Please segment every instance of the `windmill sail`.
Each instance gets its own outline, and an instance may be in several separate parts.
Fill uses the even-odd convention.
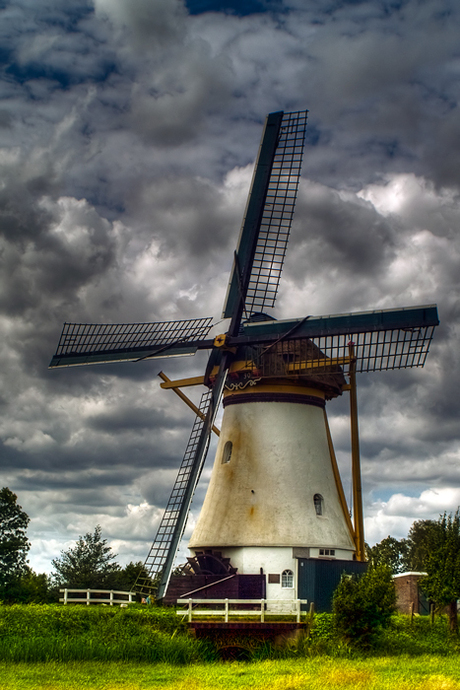
[[[314,370],[316,375],[329,374],[331,365],[344,366],[349,364],[349,345],[353,342],[356,373],[418,367],[424,366],[435,328],[439,323],[436,305],[424,306],[325,316],[287,321],[270,321],[244,324],[242,339],[246,338],[252,344],[247,347],[248,368],[254,367],[262,376],[273,376],[276,368],[283,367],[282,375],[295,376],[307,368]],[[260,362],[255,355],[254,345],[260,339],[264,343],[260,350]]]
[[[105,324],[83,324],[65,323],[60,338],[56,352],[48,368],[65,367],[91,364],[130,361],[148,358],[196,354],[197,347],[194,342],[205,338],[211,329],[212,317],[196,319],[149,323]]]
[[[154,541],[144,564],[144,568],[135,584],[134,589],[142,593],[149,593],[153,582],[162,574],[158,588],[165,592],[169,581],[171,567],[164,568],[169,554],[175,555],[185,526],[184,513],[186,505],[185,499],[187,490],[191,487],[195,488],[196,482],[201,471],[201,467],[196,468],[196,455],[202,430],[205,424],[205,419],[197,415],[192,430],[176,480]],[[212,394],[212,390],[206,390],[202,396],[199,407],[200,412],[205,415],[208,411]],[[148,577],[144,577],[144,572],[148,573]]]
[[[293,216],[302,160],[308,111],[291,113],[272,113],[267,118],[239,239],[222,317],[234,318],[244,308],[247,314],[273,306],[275,301]]]
[[[300,176],[305,140],[307,111],[292,113],[285,113],[282,118],[279,138],[274,158],[267,191],[245,303],[246,313],[261,312],[274,306],[282,270],[294,212]]]
[[[227,371],[222,371],[219,379],[213,389],[206,390],[200,401],[199,410],[202,414],[196,416],[189,440],[174,486],[151,549],[133,589],[141,593],[150,593],[154,581],[159,577],[158,589],[156,595],[158,599],[162,599],[167,588],[177,550],[185,528],[193,495],[206,458],[212,426],[219,406]]]

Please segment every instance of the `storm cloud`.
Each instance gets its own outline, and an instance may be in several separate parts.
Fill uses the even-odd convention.
[[[188,0],[5,0],[1,6],[0,223],[1,483],[16,492],[30,518],[31,566],[50,571],[50,561],[77,537],[99,524],[123,562],[144,559],[165,505],[193,423],[193,414],[170,392],[160,390],[157,374],[161,365],[171,378],[203,372],[205,357],[47,371],[63,322],[137,322],[213,316],[215,333],[225,330],[220,314],[265,115],[269,112],[310,109],[307,142],[296,213],[274,317],[281,318],[437,303],[441,320],[425,369],[361,376],[358,382],[367,541],[404,536],[413,519],[437,517],[442,510],[455,510],[460,501],[459,387],[460,173],[459,3],[415,0],[234,2]],[[330,403],[331,427],[348,494],[349,460],[348,400]],[[199,508],[210,472],[206,467],[195,501],[188,533]]]

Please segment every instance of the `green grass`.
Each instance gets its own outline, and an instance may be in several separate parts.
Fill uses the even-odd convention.
[[[218,659],[218,652],[213,644],[196,640],[187,633],[187,625],[176,615],[175,610],[142,606],[130,608],[45,605],[26,605],[0,606],[0,661],[21,662],[119,661],[182,664]],[[457,654],[460,649],[460,639],[448,636],[446,618],[438,618],[433,626],[426,617],[417,617],[411,622],[408,616],[399,615],[392,618],[389,627],[376,636],[373,648],[366,651],[369,656],[394,656],[403,655],[418,656],[430,654],[443,655]],[[253,660],[312,658],[316,656],[350,658],[358,654],[358,650],[336,638],[331,614],[317,614],[309,636],[298,644],[277,649],[254,639],[228,640],[229,645],[240,644],[246,657]]]
[[[366,650],[368,654],[393,656],[402,655],[418,656],[423,655],[444,655],[455,654],[460,651],[460,639],[449,635],[448,630],[448,623],[445,616],[437,616],[432,625],[428,616],[415,616],[412,621],[408,615],[397,614],[391,617],[388,628],[383,629],[375,636],[373,649]],[[352,646],[346,646],[337,639],[334,632],[333,619],[332,614],[320,613],[315,616],[310,638],[305,649],[305,654],[326,654],[332,656],[346,656],[353,652]]]
[[[432,655],[414,658],[404,657],[391,658],[337,659],[322,657],[311,659],[264,661],[257,663],[244,663],[240,662],[197,664],[179,667],[169,664],[150,664],[84,662],[31,664],[10,664],[0,663],[1,690],[139,690],[160,688],[164,690],[221,690],[228,688],[236,690],[390,690],[460,690],[460,659],[456,657],[449,658]]]
[[[0,606],[0,690],[139,690],[160,688],[166,690],[247,690],[391,690],[460,690],[460,641],[448,635],[446,619],[438,618],[433,626],[427,618],[416,618],[411,622],[408,616],[394,616],[388,629],[383,630],[374,648],[365,654],[343,644],[335,638],[331,614],[317,614],[309,640],[283,649],[242,641],[252,653],[251,662],[219,662],[214,647],[191,638],[174,610],[149,607],[120,608],[46,605]]]
[[[0,606],[0,660],[14,662],[24,661],[29,662],[86,660],[167,662],[181,664],[205,659],[216,655],[209,645],[194,640],[187,634],[185,625],[177,617],[174,610],[149,607],[128,608],[45,605],[16,605],[12,606]]]
[[[390,627],[383,632],[378,644],[378,652],[390,655],[405,654],[414,656],[425,654],[446,655],[457,654],[460,650],[460,639],[448,633],[448,622],[445,616],[437,617],[432,625],[427,616],[414,618],[412,623],[409,616],[396,615],[391,618]]]

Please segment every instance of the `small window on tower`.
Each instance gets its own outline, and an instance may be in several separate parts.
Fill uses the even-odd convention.
[[[222,464],[228,463],[230,461],[232,452],[232,445],[233,445],[231,441],[227,441],[224,446],[222,457]]]
[[[320,556],[324,556],[335,557],[335,549],[319,549],[319,554]]]
[[[293,582],[294,576],[292,571],[290,570],[284,570],[282,573],[281,582],[281,586],[284,588],[293,588]]]
[[[319,494],[315,494],[313,498],[314,501],[315,511],[317,515],[322,515],[323,513],[323,501],[324,503],[323,497]]]

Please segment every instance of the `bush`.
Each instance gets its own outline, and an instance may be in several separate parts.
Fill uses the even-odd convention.
[[[391,570],[385,565],[371,566],[364,575],[344,575],[334,594],[333,601],[334,624],[338,637],[350,645],[361,648],[368,648],[375,644],[376,639],[385,627],[389,625],[391,617],[395,609],[396,595]]]

